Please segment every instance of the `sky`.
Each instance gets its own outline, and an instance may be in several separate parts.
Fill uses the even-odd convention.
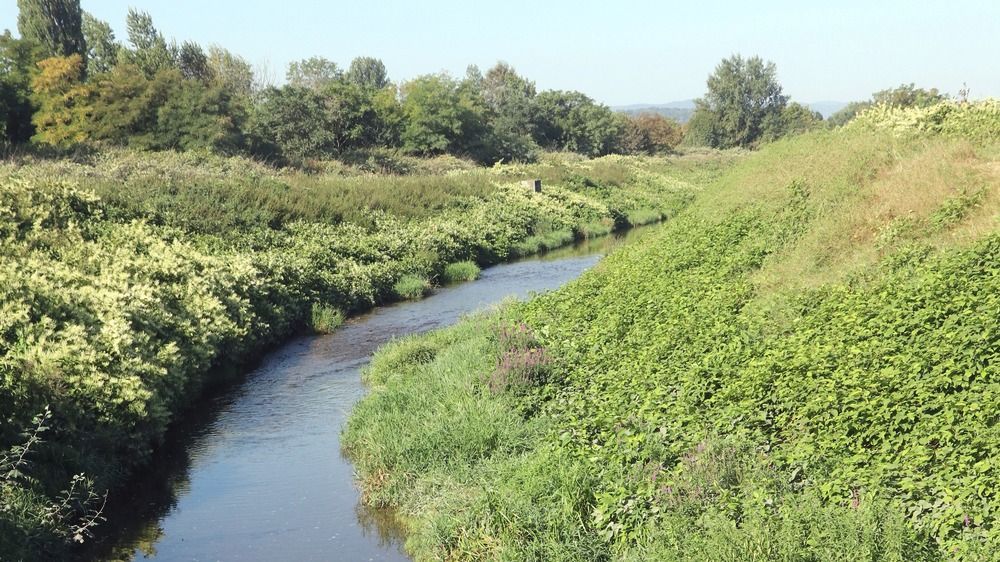
[[[382,58],[394,82],[442,70],[461,77],[470,63],[485,70],[499,60],[507,61],[542,89],[577,89],[608,105],[669,102],[700,97],[705,91],[705,80],[720,60],[733,54],[758,55],[775,63],[786,94],[801,102],[860,100],[879,90],[909,82],[955,94],[966,83],[973,98],[1000,97],[1000,0],[958,0],[928,2],[920,0],[756,1],[673,1],[509,0],[502,2],[439,0],[357,0],[349,2],[312,0],[82,0],[83,8],[112,25],[119,39],[125,39],[125,17],[129,6],[149,12],[158,28],[169,38],[221,45],[268,69],[280,84],[289,61],[320,55],[346,67],[352,58],[364,55]],[[0,28],[16,29],[16,0],[0,0]]]

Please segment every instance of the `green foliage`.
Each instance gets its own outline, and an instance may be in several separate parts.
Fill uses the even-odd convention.
[[[344,74],[337,64],[323,57],[309,57],[311,58],[291,62],[286,72],[286,79],[289,86],[314,90],[318,91],[341,79]]]
[[[914,107],[923,108],[935,105],[947,100],[947,96],[940,93],[936,87],[928,90],[921,88],[916,88],[914,84],[903,84],[898,87],[879,91],[874,93],[871,100],[872,105],[887,105],[895,107],[908,108]]]
[[[623,124],[608,107],[594,103],[592,99],[579,92],[547,91],[536,95],[534,102],[534,132],[536,142],[543,147],[552,150],[563,150],[572,151],[591,156],[599,156],[617,151],[623,131]]]
[[[976,102],[944,102],[925,107],[904,107],[885,105],[875,106],[861,114],[851,122],[851,126],[860,129],[889,131],[898,136],[925,136],[938,135],[956,138],[963,138],[983,143],[995,142],[1000,136],[1000,100],[989,99]]]
[[[472,261],[464,261],[448,264],[444,269],[442,278],[445,283],[449,284],[472,281],[478,279],[481,271],[478,265]]]
[[[498,312],[500,326],[525,322],[549,360],[543,384],[519,386],[519,392],[493,392],[490,383],[506,352],[493,331],[497,319],[475,319],[378,354],[368,376],[374,387],[349,421],[344,442],[357,462],[368,501],[399,508],[409,525],[408,547],[417,559],[782,560],[990,560],[1000,547],[996,526],[1000,474],[993,461],[999,446],[996,425],[1000,240],[993,221],[998,186],[989,147],[973,153],[965,140],[895,138],[851,127],[837,132],[815,132],[767,145],[717,178],[665,226],[616,251],[577,281],[560,290]],[[925,184],[928,227],[905,235],[906,242],[881,246],[844,218],[866,213],[888,223],[895,217],[871,210],[895,183],[885,177],[924,161],[941,167],[937,144],[959,151],[957,177],[973,177],[969,192]],[[805,250],[826,275],[809,287],[779,276]],[[460,434],[440,412],[474,412],[474,432]],[[981,134],[985,107],[969,107],[957,121]],[[850,267],[827,256],[872,251],[872,261]],[[821,244],[815,242],[816,231],[831,230]],[[899,188],[917,189],[903,175]],[[914,178],[933,172],[917,167]],[[940,132],[958,126],[943,121]]]
[[[871,107],[872,103],[866,100],[861,102],[852,102],[840,110],[830,116],[827,120],[830,125],[836,127],[845,125],[852,120],[859,114]]]
[[[348,70],[344,75],[344,79],[348,82],[369,90],[380,90],[385,88],[390,84],[384,64],[380,59],[369,57],[358,57],[353,59]]]
[[[402,107],[405,123],[401,138],[404,150],[413,154],[426,155],[441,154],[452,148],[459,148],[457,141],[464,131],[474,126],[481,120],[469,97],[462,95],[456,82],[447,76],[439,75],[429,75],[414,79],[404,84],[401,89],[403,98]]]
[[[204,82],[212,81],[214,78],[206,53],[196,42],[185,41],[177,51],[177,67],[184,79],[197,80]]]
[[[82,26],[82,12],[79,0],[17,0],[18,14],[17,26],[22,38],[40,45],[46,57],[68,57],[75,54],[85,56],[87,52]]]
[[[93,482],[81,474],[74,474],[69,480],[69,484],[48,504],[40,503],[38,497],[31,492],[32,460],[45,445],[43,436],[50,428],[52,413],[47,407],[31,420],[30,428],[20,434],[23,441],[0,453],[0,513],[5,514],[0,520],[0,536],[5,539],[0,545],[0,554],[6,559],[23,559],[44,557],[58,557],[58,550],[53,550],[51,544],[82,543],[94,537],[93,531],[104,519],[102,515],[104,504],[100,495],[93,491]]]
[[[780,117],[780,124],[776,127],[769,131],[766,137],[770,137],[770,140],[774,140],[782,136],[800,134],[823,126],[823,118],[821,114],[812,110],[805,106],[796,102],[792,102],[785,106]]]
[[[479,94],[489,114],[488,118],[491,136],[491,149],[494,159],[506,161],[529,161],[534,159],[534,153],[537,149],[532,136],[533,128],[533,102],[536,92],[534,83],[517,74],[513,67],[503,62],[499,62],[489,70],[476,86],[475,92]]]
[[[119,63],[132,65],[138,68],[148,79],[152,79],[160,72],[176,68],[178,55],[176,44],[168,44],[164,36],[154,25],[151,17],[148,13],[130,8],[126,19],[128,38],[131,48],[123,48],[119,50]]]
[[[343,324],[345,317],[344,312],[336,308],[321,304],[313,303],[311,310],[310,327],[315,333],[322,334],[328,334],[332,333]]]
[[[254,110],[251,134],[254,139],[253,153],[261,156],[298,159],[315,157],[336,152],[338,128],[335,114],[329,111],[326,97],[312,89],[290,85],[280,89],[271,88],[264,92],[262,103]]]
[[[19,143],[27,141],[35,133],[32,121],[32,115],[35,109],[31,100],[31,84],[34,74],[38,71],[36,63],[44,57],[42,49],[39,45],[31,41],[22,39],[14,39],[8,29],[0,37],[0,108],[4,113],[4,119],[0,123],[0,137],[5,143]]]
[[[234,98],[248,100],[254,92],[254,73],[249,63],[241,57],[217,45],[211,45],[208,50],[207,57],[211,75],[215,84],[231,94]]]
[[[698,101],[691,127],[698,132],[698,140],[716,148],[745,147],[752,146],[760,140],[780,136],[776,131],[780,126],[780,120],[787,101],[777,80],[776,68],[773,63],[766,63],[759,57],[744,59],[738,54],[721,61],[707,81],[708,90],[704,98]]]
[[[121,45],[117,42],[113,31],[108,23],[95,17],[88,12],[83,12],[82,21],[82,30],[87,48],[86,54],[87,74],[92,75],[109,72],[117,62]]]
[[[422,298],[426,296],[430,293],[432,288],[429,279],[416,274],[406,274],[393,284],[393,291],[397,297],[406,300],[413,300]]]
[[[32,160],[0,167],[0,412],[0,451],[23,442],[19,432],[48,404],[53,414],[43,451],[33,461],[30,479],[19,479],[8,495],[18,514],[41,513],[60,498],[66,482],[76,482],[77,490],[105,491],[145,463],[176,415],[195,401],[204,387],[224,379],[218,366],[246,360],[300,328],[330,331],[347,314],[428,290],[428,279],[455,263],[445,275],[470,277],[474,262],[489,263],[510,257],[520,242],[543,231],[568,232],[594,220],[612,221],[608,200],[620,213],[676,197],[673,183],[649,170],[654,162],[628,158],[566,163],[564,173],[587,183],[590,194],[570,183],[552,181],[540,195],[510,184],[508,177],[539,173],[537,168],[501,167],[441,175],[348,177],[273,170],[246,159],[217,157],[204,152],[156,153],[92,153],[79,161]],[[0,513],[0,553],[5,559],[24,548],[65,559],[62,535],[33,517]],[[613,176],[624,182],[611,191],[604,178]],[[93,487],[73,476],[91,474]],[[531,365],[521,361],[512,372],[521,373]],[[38,539],[25,547],[25,532]]]

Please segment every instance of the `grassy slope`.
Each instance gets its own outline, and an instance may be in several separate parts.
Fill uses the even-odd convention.
[[[530,167],[476,169],[445,161],[446,172],[384,177],[341,170],[316,174],[268,169],[249,161],[192,154],[138,154],[126,152],[88,155],[80,162],[27,159],[0,168],[0,452],[25,441],[20,432],[47,406],[53,411],[43,443],[34,445],[25,464],[17,465],[18,451],[0,456],[0,558],[14,559],[52,546],[51,557],[62,555],[51,539],[68,530],[63,519],[75,520],[79,495],[56,513],[45,509],[74,473],[86,472],[98,494],[143,463],[174,417],[195,401],[203,388],[240,363],[314,318],[318,329],[334,327],[341,314],[395,299],[394,286],[402,278],[438,279],[449,262],[475,261],[483,265],[559,244],[588,233],[660,218],[684,204],[687,194],[679,177],[694,173],[685,162],[618,158],[568,162],[558,158]],[[549,179],[542,194],[530,193],[512,182],[530,175]]]
[[[844,131],[815,133],[770,145],[745,159],[699,194],[689,208],[662,228],[607,258],[600,266],[563,290],[429,336],[403,340],[378,352],[369,373],[373,392],[356,408],[344,440],[358,464],[369,503],[398,506],[411,527],[408,547],[421,560],[846,560],[990,559],[1000,550],[998,437],[1000,306],[1000,154],[995,135],[977,142],[937,137],[900,137],[856,127]],[[500,328],[524,321],[531,327],[534,341],[513,345]],[[518,372],[522,383],[496,389],[495,378]],[[523,358],[537,348],[553,359],[539,366]]]

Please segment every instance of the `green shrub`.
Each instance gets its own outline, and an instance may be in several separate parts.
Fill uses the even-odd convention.
[[[409,300],[419,299],[429,294],[432,289],[430,282],[427,278],[414,274],[406,274],[399,279],[393,286],[393,290],[396,296],[402,299]]]
[[[481,272],[480,268],[475,262],[469,261],[450,263],[444,268],[443,277],[444,282],[448,284],[471,281],[478,279]]]

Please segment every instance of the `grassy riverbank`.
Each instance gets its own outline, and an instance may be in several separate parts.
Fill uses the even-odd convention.
[[[995,560],[1000,548],[997,408],[1000,404],[1000,113],[991,103],[868,116],[842,131],[812,133],[765,146],[711,182],[668,224],[606,258],[599,266],[562,290],[464,322],[454,328],[397,342],[378,352],[367,375],[373,391],[355,410],[343,440],[358,465],[367,502],[398,507],[410,530],[407,548],[420,560]]]
[[[535,165],[479,168],[451,158],[426,161],[407,159],[386,166],[410,172],[402,175],[367,173],[366,169],[327,162],[310,171],[272,169],[244,159],[193,154],[110,152],[55,159],[25,156],[0,165],[0,452],[0,559],[63,555],[75,536],[101,530],[87,525],[106,491],[144,463],[175,417],[196,401],[204,388],[226,378],[239,364],[312,322],[319,331],[333,329],[344,315],[401,298],[403,280],[426,287],[473,274],[475,267],[673,214],[691,199],[691,182],[726,166],[731,157],[672,159],[550,157]],[[544,178],[543,192],[531,193],[517,183],[527,177]]]

